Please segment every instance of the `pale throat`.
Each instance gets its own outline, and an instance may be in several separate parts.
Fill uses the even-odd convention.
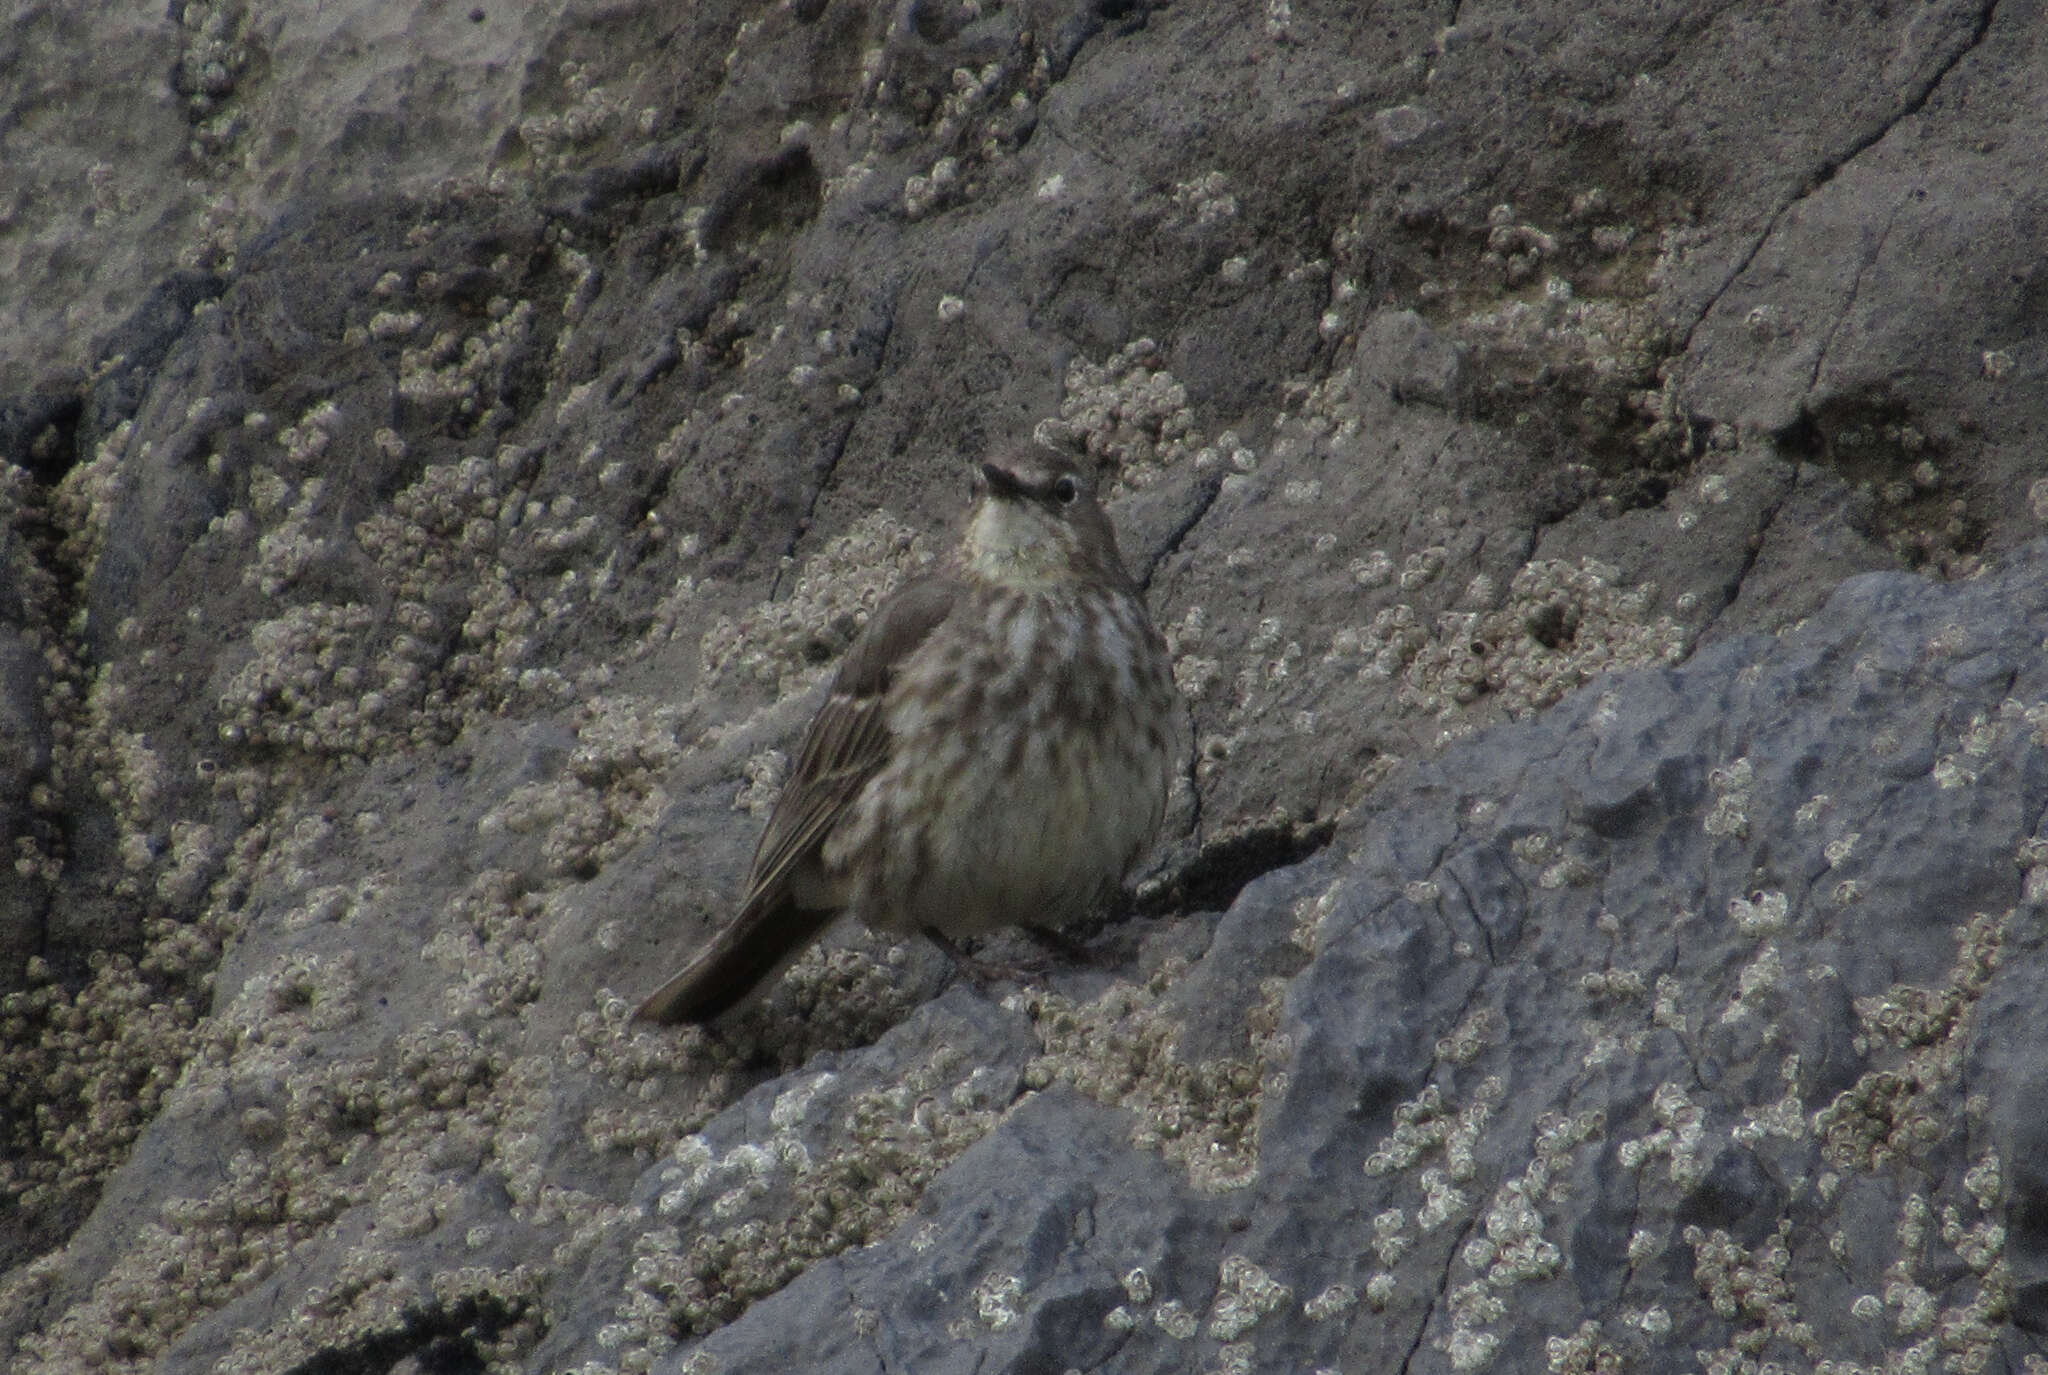
[[[987,582],[1017,589],[1049,588],[1071,582],[1075,575],[1071,534],[1048,521],[1000,500],[982,501],[970,519],[963,543],[963,559],[967,572]]]

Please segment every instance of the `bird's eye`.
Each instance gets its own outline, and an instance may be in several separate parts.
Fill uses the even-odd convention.
[[[1070,474],[1057,479],[1052,488],[1052,495],[1063,505],[1070,505],[1077,500],[1080,494],[1079,482]]]

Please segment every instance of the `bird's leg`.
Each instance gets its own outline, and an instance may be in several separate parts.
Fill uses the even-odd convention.
[[[1100,957],[1085,941],[1057,928],[1027,924],[1021,928],[1033,939],[1049,950],[1073,964],[1092,967],[1101,963]]]
[[[953,963],[957,971],[985,996],[989,996],[989,985],[996,982],[1011,982],[1023,984],[1043,983],[1043,973],[1015,966],[987,961],[965,954],[951,938],[935,927],[925,926],[923,932]]]

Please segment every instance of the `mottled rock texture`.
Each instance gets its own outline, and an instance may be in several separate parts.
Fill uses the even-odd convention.
[[[2048,1060],[2042,902],[2048,891],[2048,549],[2048,19],[2037,5],[1107,3],[1103,1],[13,4],[0,28],[0,1264],[0,1364],[21,1371],[746,1370],[2048,1371]],[[625,1013],[725,912],[816,686],[881,596],[945,547],[979,453],[1030,434],[1093,454],[1188,696],[1197,745],[1132,908],[1034,988],[959,986],[936,953],[845,931],[721,1037],[633,1028]]]

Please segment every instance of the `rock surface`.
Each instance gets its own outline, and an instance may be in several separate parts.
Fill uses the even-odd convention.
[[[2048,385],[2048,32],[2031,9],[1980,1],[1869,9],[1526,4],[773,3],[21,4],[0,39],[0,844],[0,1351],[20,1370],[835,1369],[2002,1370],[2048,1369],[2042,918]],[[1029,433],[1094,454],[1188,696],[1198,744],[1134,911],[1043,988],[976,994],[929,951],[844,932],[724,1038],[633,1029],[624,1014],[722,916],[819,680],[878,599],[949,540],[972,458]]]
[[[960,989],[919,1011],[875,1048],[776,1081],[716,1118],[638,1183],[644,1230],[580,1272],[540,1364],[598,1363],[645,1340],[648,1301],[691,1292],[705,1241],[763,1221],[762,1250],[802,1234],[810,1199],[832,1195],[866,1139],[863,1096],[900,1086],[909,1044],[942,1044],[954,1063],[923,1079],[895,1146],[922,1164],[1000,1105],[1002,1118],[935,1178],[916,1209],[882,1241],[821,1263],[702,1342],[708,1369],[1591,1369],[1813,1365],[1985,1369],[2038,1359],[2038,1290],[2015,1282],[2039,1244],[2036,1111],[2048,1041],[2032,1016],[2048,965],[2038,902],[2048,788],[2048,546],[2032,546],[1999,577],[1945,589],[1897,574],[1854,579],[1798,634],[1727,639],[1680,670],[1614,677],[1535,720],[1453,748],[1339,828],[1327,852],[1248,886],[1185,973],[1165,964],[1143,994],[1019,996],[997,1011]],[[1152,1048],[1249,1025],[1159,1092]]]

